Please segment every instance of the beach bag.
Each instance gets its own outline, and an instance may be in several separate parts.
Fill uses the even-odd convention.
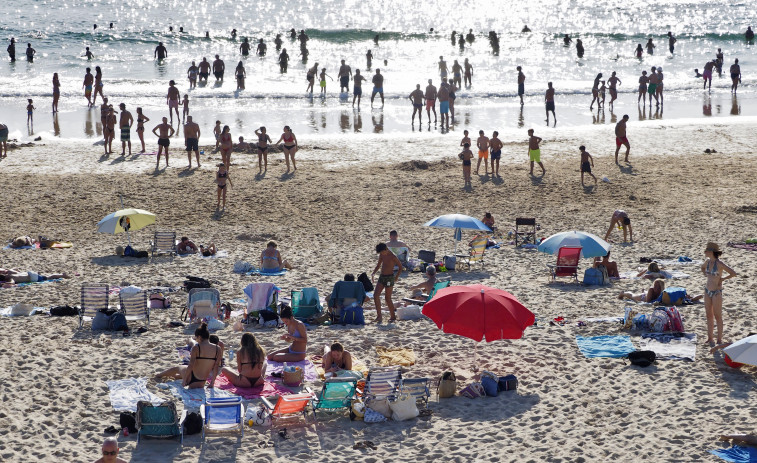
[[[119,418],[120,429],[127,428],[130,433],[135,433],[138,431],[136,427],[136,412],[121,412]]]
[[[371,410],[380,414],[385,418],[390,418],[392,415],[392,411],[390,407],[388,399],[385,398],[381,399],[370,399],[366,404],[367,409]],[[366,419],[368,414],[366,409]]]
[[[421,249],[418,253],[418,259],[425,263],[432,263],[436,261],[436,255],[434,251],[422,250]]]
[[[282,373],[282,381],[285,385],[294,387],[298,387],[303,382],[304,378],[304,372],[302,368],[294,366],[288,366],[290,367],[285,367]]]
[[[452,397],[456,394],[457,386],[456,378],[453,372],[445,372],[439,380],[437,390],[437,396],[440,398],[447,398]]]
[[[364,418],[366,412],[366,408],[364,403],[359,399],[354,399],[351,404],[350,417],[351,421],[362,421]]]
[[[417,406],[415,397],[408,394],[402,394],[394,401],[389,403],[389,406],[392,412],[391,418],[395,421],[405,421],[416,417],[420,414]]]
[[[171,302],[170,298],[166,298],[162,293],[155,293],[150,295],[149,300],[149,304],[150,308],[154,309],[158,308],[162,309],[171,308]]]
[[[126,248],[124,248],[123,257],[135,257],[136,253],[136,251],[129,245],[128,244]]]
[[[637,350],[633,352],[629,353],[627,357],[631,364],[642,367],[647,367],[656,361],[656,356],[655,352],[646,350],[642,351]]]
[[[518,385],[518,381],[515,375],[510,374],[502,377],[498,377],[498,385],[500,391],[506,391],[517,390]]]
[[[362,273],[358,276],[357,281],[358,281],[363,284],[365,292],[370,292],[374,290],[374,286],[371,280],[364,271],[363,273]]]
[[[487,371],[483,371],[481,377],[481,384],[485,392],[486,396],[496,397],[499,391],[498,383],[499,379],[497,375]]]
[[[106,330],[110,329],[110,315],[104,310],[99,310],[95,315],[93,319],[91,327],[92,331],[97,331]]]
[[[678,332],[685,332],[684,327],[681,315],[680,314],[676,307],[666,307],[664,309],[668,316],[670,324],[669,331]]]
[[[276,321],[277,325],[279,321],[279,317],[278,314],[270,310],[262,310],[258,312],[259,318],[262,322],[261,324],[264,324],[271,321]]]
[[[128,331],[129,329],[127,323],[126,318],[124,314],[120,312],[116,312],[109,317],[109,330],[114,331]]]
[[[189,435],[197,434],[201,432],[203,427],[203,421],[202,417],[199,413],[195,412],[190,412],[186,417],[183,424],[184,428],[184,434]]]
[[[654,311],[651,315],[647,317],[647,321],[648,325],[650,331],[660,333],[666,331],[670,331],[670,321],[666,311],[664,308],[659,308],[654,310]]]
[[[480,382],[473,382],[460,391],[460,395],[472,399],[485,396],[485,392]]]
[[[199,277],[187,276],[183,284],[185,290],[188,292],[192,289],[199,288],[209,288],[212,286],[211,282],[206,279]]]
[[[449,271],[455,270],[456,261],[456,257],[454,256],[444,256],[443,259],[444,267]]]
[[[50,309],[50,316],[71,316],[78,315],[78,310],[74,307],[67,305],[61,306],[55,306]]]
[[[686,297],[686,289],[679,287],[667,287],[663,292],[660,298],[660,302],[666,306],[679,306],[683,304]]]
[[[398,320],[416,320],[422,317],[421,309],[419,305],[408,305],[410,306],[400,307],[396,308],[396,313]]]
[[[358,306],[343,307],[339,322],[343,325],[349,324],[356,325],[364,325],[365,321],[363,311],[363,307]]]
[[[367,423],[374,423],[386,421],[388,419],[384,415],[369,408],[366,408],[365,411],[363,420]]]
[[[587,286],[601,286],[605,284],[606,269],[604,273],[598,268],[587,268],[584,273],[583,284]]]

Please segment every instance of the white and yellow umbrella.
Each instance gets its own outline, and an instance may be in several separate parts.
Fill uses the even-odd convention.
[[[130,244],[129,232],[138,230],[147,226],[155,223],[155,214],[144,210],[131,208],[119,210],[108,215],[98,222],[97,232],[116,234],[126,232]]]

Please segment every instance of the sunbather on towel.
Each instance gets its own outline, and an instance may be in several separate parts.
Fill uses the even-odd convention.
[[[610,259],[610,251],[606,255],[600,258],[600,257],[595,258],[594,264],[594,268],[596,268],[600,265],[603,265],[607,270],[609,278],[620,278],[617,262],[608,260]]]
[[[284,305],[281,310],[280,317],[287,330],[287,334],[283,335],[279,338],[292,343],[288,348],[281,349],[268,354],[267,358],[272,361],[279,362],[295,362],[305,360],[306,356],[307,336],[307,331],[305,326],[301,321],[294,319],[291,307]]]
[[[649,264],[647,269],[642,271],[637,274],[637,277],[648,279],[664,279],[668,277],[663,272],[664,267],[661,268],[655,261]]]
[[[26,272],[15,269],[8,269],[0,268],[0,282],[3,283],[3,287],[9,287],[14,284],[23,283],[39,282],[56,279],[67,278],[71,278],[67,273],[54,273],[45,275],[32,271],[26,271]]]
[[[236,351],[237,367],[237,372],[229,368],[223,368],[220,373],[225,375],[234,386],[239,387],[248,388],[258,386],[264,384],[265,373],[267,365],[266,360],[266,353],[252,333],[243,333],[241,340],[241,348]]]
[[[630,292],[622,292],[618,295],[618,299],[631,299],[637,302],[651,302],[656,300],[662,293],[665,287],[665,279],[656,279],[651,287],[644,293],[634,294]]]
[[[322,361],[322,366],[325,373],[335,373],[341,370],[352,370],[352,357],[350,353],[344,349],[341,343],[335,342],[330,347],[330,351],[323,356]]]
[[[205,247],[202,245],[199,246],[200,251],[204,257],[209,257],[217,254],[217,249],[214,243],[211,243],[209,246]]]
[[[186,236],[181,238],[180,242],[177,246],[177,254],[193,254],[198,252],[198,247],[190,240]]]
[[[21,236],[12,240],[12,242],[8,245],[12,248],[21,248],[27,246],[32,246],[38,241],[28,236]]]
[[[284,268],[291,269],[292,267],[287,261],[282,259],[280,252],[277,249],[277,243],[271,240],[267,245],[266,249],[262,251],[260,261],[260,267],[263,272],[277,272],[283,270]]]
[[[434,286],[438,281],[436,274],[436,269],[434,265],[428,265],[426,268],[427,279],[423,282],[410,288],[412,292],[412,298],[416,299],[424,297],[424,294],[428,294],[432,291]]]
[[[164,377],[168,377],[176,379],[182,379],[182,385],[192,389],[205,387],[206,379],[210,376],[210,388],[214,387],[215,380],[221,364],[222,356],[222,349],[217,345],[210,343],[210,334],[206,323],[204,323],[195,330],[195,341],[198,343],[192,347],[190,357],[189,365],[172,367],[156,375],[156,379]]]

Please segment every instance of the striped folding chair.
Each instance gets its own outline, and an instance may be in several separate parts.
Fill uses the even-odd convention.
[[[81,305],[79,310],[80,328],[82,327],[84,321],[92,321],[97,313],[101,309],[108,309],[109,305],[109,285],[98,283],[87,283],[81,286]]]
[[[151,252],[152,258],[157,254],[170,254],[177,255],[176,232],[156,231],[153,239]]]
[[[126,320],[132,321],[146,319],[149,326],[149,321],[150,311],[148,303],[147,292],[145,291],[141,291],[137,293],[125,294],[123,292],[119,294],[120,310],[125,316]]]

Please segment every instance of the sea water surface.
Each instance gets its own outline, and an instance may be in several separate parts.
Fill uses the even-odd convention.
[[[351,133],[367,136],[400,134],[411,131],[409,92],[430,78],[439,86],[437,63],[442,55],[449,65],[468,59],[474,67],[473,85],[457,92],[455,131],[486,129],[519,138],[526,127],[544,124],[543,93],[549,80],[557,90],[557,128],[613,123],[626,112],[633,121],[651,122],[682,118],[757,116],[753,45],[743,40],[754,6],[746,2],[663,0],[657,2],[605,0],[550,0],[534,2],[471,0],[452,2],[433,0],[280,0],[272,1],[192,0],[151,2],[143,0],[6,0],[0,36],[17,40],[17,61],[11,64],[3,51],[0,66],[0,121],[10,126],[11,136],[23,140],[35,137],[92,140],[101,138],[99,109],[88,111],[82,88],[85,67],[101,66],[104,77],[104,92],[114,106],[124,101],[132,112],[139,105],[151,119],[148,128],[168,114],[165,98],[169,80],[174,79],[182,94],[189,94],[191,113],[203,130],[203,140],[210,140],[215,119],[231,126],[233,136],[251,137],[255,128],[265,124],[273,134],[287,123],[299,137]],[[368,78],[379,68],[384,76],[385,107],[370,110],[370,82],[365,82],[361,111],[352,108],[352,95],[340,95],[336,77],[341,58]],[[664,67],[665,103],[661,108],[637,106],[638,76],[653,66]],[[607,79],[615,70],[622,82],[614,110],[590,111],[592,80],[601,71]],[[217,84],[211,75],[207,85],[189,91],[186,72],[192,60],[213,59],[217,53],[226,63],[225,81]],[[719,47],[725,54],[724,76],[714,78],[712,92],[704,92],[692,71],[714,57]],[[306,94],[306,70],[317,62],[330,75],[325,96]],[[738,98],[731,96],[728,66],[738,57],[744,74]],[[242,57],[238,49],[244,37],[254,44],[263,39],[269,47],[267,55]],[[280,73],[273,39],[280,33],[291,59],[287,74]],[[51,115],[52,73],[58,72],[62,86],[59,116]],[[516,78],[519,64],[527,75],[525,107],[518,104]],[[308,57],[303,60],[298,42],[287,35],[290,28],[306,30]],[[246,89],[238,92],[233,74],[239,60],[247,70]],[[467,33],[471,28],[476,40],[461,47],[451,41],[452,30]],[[655,54],[636,59],[633,49],[640,43],[644,46],[650,37],[656,45]],[[578,59],[574,45],[563,46],[563,34],[584,41],[585,57]],[[35,100],[34,128],[26,127],[26,98]],[[158,63],[152,56],[158,41],[168,48],[168,59]],[[668,51],[666,32],[670,31],[678,38],[674,55]],[[38,52],[32,64],[25,60],[26,42]],[[487,38],[490,30],[499,34],[499,49],[495,50]],[[423,134],[440,134],[440,127],[424,123]],[[91,62],[82,56],[88,46],[96,56]],[[371,49],[374,59],[369,69],[364,55]],[[532,32],[521,32],[525,24]]]

